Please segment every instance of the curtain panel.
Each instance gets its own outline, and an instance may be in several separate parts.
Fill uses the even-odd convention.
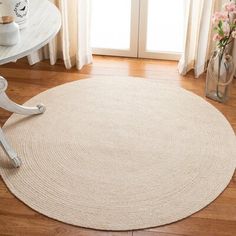
[[[63,59],[66,68],[69,69],[75,66],[80,70],[83,66],[92,62],[92,50],[90,44],[90,0],[51,0],[51,2],[55,4],[61,12],[62,20],[62,26],[59,34],[46,46],[34,53],[28,56],[28,62],[32,65],[44,59],[50,59],[50,64],[53,65],[56,63],[57,59]]]
[[[184,52],[179,62],[178,67],[179,73],[182,75],[186,75],[190,70],[194,69],[194,73],[196,78],[198,77],[205,71],[207,62],[209,59],[215,43],[213,42],[212,37],[213,34],[211,21],[213,13],[217,10],[219,10],[222,2],[217,0],[187,0],[186,11],[186,20],[185,33]]]

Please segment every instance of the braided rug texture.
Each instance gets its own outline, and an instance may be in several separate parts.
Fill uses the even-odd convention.
[[[98,78],[78,81],[53,88],[31,99],[25,105],[33,105],[43,102],[47,107],[47,111],[42,115],[27,117],[13,114],[3,127],[9,141],[22,158],[23,164],[19,169],[13,169],[2,150],[0,156],[0,174],[12,193],[30,207],[47,216],[73,225],[104,230],[129,230],[153,227],[177,221],[195,213],[209,204],[223,191],[230,181],[236,166],[236,144],[235,135],[229,123],[219,111],[201,98],[180,88],[165,85],[143,79],[131,78]]]

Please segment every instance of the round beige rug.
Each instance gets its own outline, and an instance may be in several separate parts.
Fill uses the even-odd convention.
[[[230,125],[221,113],[201,98],[182,89],[158,84],[157,82],[134,78],[97,78],[84,80],[66,84],[47,91],[31,99],[26,105],[34,105],[41,102],[47,105],[47,111],[43,115],[28,117],[14,115],[6,122],[4,129],[10,141],[22,158],[23,164],[21,168],[17,169],[12,168],[3,152],[1,152],[0,172],[6,184],[14,195],[35,210],[47,216],[67,223],[84,227],[107,230],[125,230],[138,229],[157,226],[173,222],[186,217],[198,211],[210,203],[225,189],[233,174],[236,164],[236,148],[235,135]]]

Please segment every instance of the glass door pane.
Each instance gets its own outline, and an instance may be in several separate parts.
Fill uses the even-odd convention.
[[[130,30],[131,8],[131,0],[92,0],[92,47],[97,48],[123,49],[130,49]]]
[[[126,56],[131,56],[134,54],[134,47],[136,46],[135,51],[137,56],[137,42],[133,43],[133,40],[138,40],[138,24],[139,0],[91,0],[92,9],[91,30],[91,43],[94,50],[95,54]]]
[[[140,8],[140,19],[139,42],[139,57],[144,58],[148,58],[170,60],[179,60],[183,51],[184,41],[184,32],[186,12],[186,5],[188,1],[184,0],[140,0],[141,7]]]
[[[166,52],[182,52],[183,50],[184,23],[184,19],[185,11],[184,6],[186,0],[174,0],[170,1],[162,0],[148,0],[148,8],[147,43],[146,47],[147,51]]]

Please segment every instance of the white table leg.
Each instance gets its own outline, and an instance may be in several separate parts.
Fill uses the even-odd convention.
[[[3,132],[1,128],[0,129],[0,143],[3,149],[8,156],[14,167],[18,168],[19,166],[20,168],[21,162],[21,161],[17,154],[14,150],[10,145],[6,139]]]
[[[44,105],[40,104],[35,107],[27,107],[19,105],[15,103],[9,99],[5,92],[7,88],[8,84],[6,80],[2,77],[0,75],[0,107],[9,111],[15,113],[23,115],[32,115],[41,114],[45,112],[46,108]]]
[[[27,107],[19,105],[15,103],[9,99],[5,92],[7,88],[8,84],[6,80],[2,77],[0,75],[0,107],[9,111],[15,113],[23,115],[34,115],[41,114],[45,112],[46,108],[44,105],[40,104],[34,107]],[[5,137],[3,132],[1,128],[0,129],[0,143],[2,146],[4,150],[15,167],[19,167],[21,163],[20,159],[17,154],[14,150],[9,144]]]

